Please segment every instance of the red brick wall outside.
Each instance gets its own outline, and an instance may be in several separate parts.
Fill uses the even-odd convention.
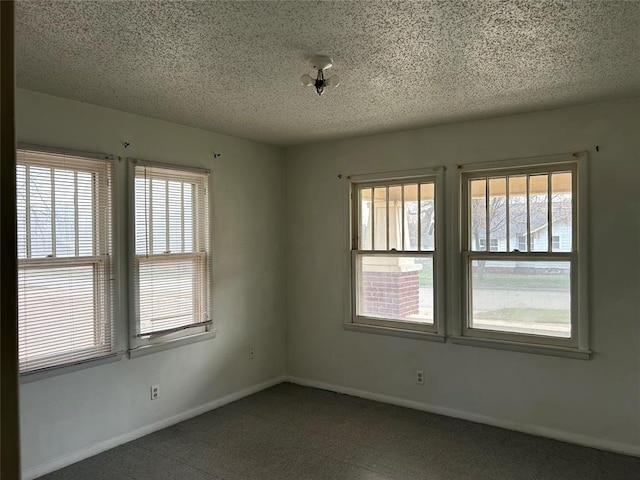
[[[361,278],[362,282],[363,315],[384,318],[402,319],[419,312],[419,271],[403,272],[372,272],[364,271]]]

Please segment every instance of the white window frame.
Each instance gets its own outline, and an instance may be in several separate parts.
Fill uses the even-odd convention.
[[[445,254],[444,243],[446,226],[444,211],[444,167],[372,174],[352,175],[347,177],[347,193],[348,231],[348,271],[346,275],[349,288],[346,295],[348,307],[347,320],[343,323],[344,329],[373,333],[443,342],[445,341]],[[358,237],[359,225],[359,208],[357,191],[361,188],[376,186],[390,186],[402,184],[422,183],[431,181],[435,188],[435,243],[433,251],[360,250]],[[357,263],[359,255],[375,256],[422,257],[431,256],[433,261],[434,317],[433,324],[367,317],[357,315]]]
[[[18,271],[25,269],[35,269],[62,266],[81,266],[94,265],[94,283],[102,278],[104,283],[101,289],[95,286],[97,296],[94,300],[98,317],[95,321],[110,326],[111,332],[111,347],[109,351],[86,356],[78,355],[82,359],[59,362],[42,368],[27,370],[20,369],[20,382],[25,383],[55,375],[66,373],[89,366],[117,361],[121,357],[120,332],[117,316],[119,306],[118,289],[115,280],[117,268],[117,244],[113,218],[113,213],[117,207],[117,198],[115,194],[116,183],[117,157],[107,154],[80,151],[20,143],[17,147],[17,152],[24,151],[46,155],[47,154],[69,156],[85,161],[86,165],[82,170],[99,174],[103,171],[90,162],[105,161],[112,162],[107,180],[107,192],[94,192],[94,210],[98,214],[94,226],[97,244],[93,246],[99,251],[98,255],[53,258],[18,259]],[[38,164],[46,168],[64,168],[64,164],[58,165],[54,162],[31,160],[30,165]],[[104,218],[105,211],[100,202],[103,195],[109,195],[110,210]],[[88,354],[96,348],[86,348]],[[111,276],[107,277],[104,272],[111,272]],[[18,160],[16,166],[23,165]],[[100,305],[109,307],[100,309]]]
[[[213,237],[212,233],[212,181],[209,169],[166,163],[129,158],[129,180],[128,191],[130,200],[129,217],[129,238],[128,242],[129,252],[130,289],[129,296],[129,356],[132,358],[196,342],[210,339],[215,337],[216,331],[213,325],[212,306],[213,275],[212,268]],[[179,172],[184,172],[186,177],[194,173],[207,175],[204,196],[206,203],[206,225],[209,230],[206,245],[206,252],[202,252],[187,254],[169,254],[177,258],[194,258],[199,259],[204,257],[206,284],[203,288],[203,294],[208,296],[205,301],[208,320],[183,327],[145,334],[140,334],[138,312],[139,289],[137,276],[139,260],[136,254],[135,223],[135,166],[145,166],[175,170],[179,177]],[[150,255],[146,262],[161,261],[167,257],[163,255]]]
[[[463,165],[459,166],[455,181],[460,192],[457,199],[460,203],[457,209],[460,213],[456,242],[460,247],[455,259],[455,265],[451,288],[461,292],[459,322],[453,322],[451,341],[455,343],[586,359],[590,358],[588,326],[588,256],[587,241],[588,229],[587,200],[588,190],[587,152],[551,156]],[[469,246],[470,215],[467,206],[468,197],[467,186],[469,180],[475,177],[566,171],[573,170],[572,183],[573,194],[572,237],[572,252],[471,252]],[[571,295],[571,338],[567,339],[475,329],[469,326],[470,292],[470,266],[472,260],[493,259],[563,259],[570,261],[572,270],[570,289]]]

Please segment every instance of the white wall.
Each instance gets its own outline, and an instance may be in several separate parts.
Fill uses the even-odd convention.
[[[334,386],[390,396],[460,415],[545,434],[640,455],[640,99],[635,99],[382,135],[291,148],[286,151],[288,321],[287,336],[287,371],[291,376]],[[595,355],[589,361],[432,342],[342,330],[348,281],[345,275],[348,244],[344,183],[336,175],[358,174],[552,154],[588,150],[590,154],[589,216],[591,345]],[[425,370],[425,386],[415,385],[414,370]]]
[[[277,148],[99,107],[27,91],[17,91],[17,135],[19,141],[35,144],[206,167],[213,171],[214,261],[215,280],[213,300],[214,322],[218,332],[214,339],[134,359],[129,359],[21,385],[21,424],[23,464],[27,477],[58,466],[130,434],[236,392],[281,376],[285,370],[284,273],[284,196],[282,151]],[[161,384],[161,398],[153,403],[148,399],[151,384]],[[256,360],[249,361],[249,346],[255,346]],[[131,144],[126,151],[121,143],[125,140]],[[214,160],[213,151],[223,154]]]

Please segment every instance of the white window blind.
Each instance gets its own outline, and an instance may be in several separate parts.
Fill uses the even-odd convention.
[[[114,350],[114,333],[112,300],[111,225],[111,160],[19,149],[17,153],[16,181],[17,186],[18,287],[19,331],[19,356],[21,373],[80,362],[111,354]]]
[[[135,293],[135,310],[137,322],[136,335],[145,338],[209,324],[209,257],[208,200],[207,195],[208,173],[139,164],[134,167],[135,173],[135,257],[133,277],[136,284]]]

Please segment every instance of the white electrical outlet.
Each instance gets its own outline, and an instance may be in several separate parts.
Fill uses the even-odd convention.
[[[249,352],[249,357],[252,361],[255,357],[255,352],[254,347],[250,347]]]
[[[152,385],[150,388],[150,394],[151,400],[157,400],[159,397],[159,385]]]
[[[415,374],[416,384],[423,385],[424,385],[424,371],[420,370],[416,370]]]

